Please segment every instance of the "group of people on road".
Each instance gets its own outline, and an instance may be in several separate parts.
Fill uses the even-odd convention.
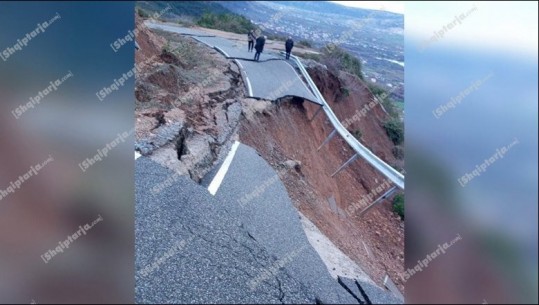
[[[251,30],[248,34],[248,52],[252,52],[254,47],[255,51],[256,50],[254,58],[255,61],[259,61],[260,55],[263,51],[265,43],[267,36],[262,36],[256,37],[254,30]],[[292,49],[294,45],[294,42],[290,36],[289,36],[285,43],[286,57],[287,61],[290,57],[290,54]]]

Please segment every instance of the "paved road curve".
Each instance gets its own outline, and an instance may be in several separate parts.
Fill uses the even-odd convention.
[[[237,61],[244,74],[244,79],[247,84],[248,97],[251,97],[272,100],[287,96],[294,96],[301,97],[314,103],[321,104],[320,102],[302,80],[291,64],[284,60],[282,56],[275,52],[266,49],[261,55],[260,61],[256,62],[252,60],[255,53],[247,51],[247,42],[240,42],[214,36],[210,36],[206,33],[188,28],[158,23],[147,22],[146,25],[151,28],[164,30],[191,36],[195,39],[219,51],[226,57]]]
[[[209,185],[218,169],[203,179],[203,185],[198,185],[186,177],[177,177],[170,171],[144,157],[136,159],[136,302],[227,303],[358,303],[358,299],[331,278],[324,264],[309,243],[298,219],[299,215],[293,206],[283,185],[275,172],[253,149],[240,144],[235,155],[214,197],[204,188]],[[317,103],[322,103],[304,83],[291,65],[274,54],[266,52],[259,63],[246,59],[236,59],[249,85],[250,96],[272,100],[285,96],[298,96]],[[216,47],[228,58],[245,58],[255,55],[246,51],[246,46],[236,42],[217,37],[212,37],[198,31],[175,26],[148,24],[151,26],[188,35],[212,47]],[[151,190],[175,176],[171,185],[156,193]]]
[[[374,167],[401,189],[404,189],[404,176],[382,160],[363,145],[342,125],[313,83],[309,79],[307,86],[296,72],[290,63],[301,66],[299,60],[296,56],[292,56],[292,61],[284,61],[280,55],[271,51],[263,53],[261,57],[262,62],[254,62],[250,60],[253,53],[247,52],[245,43],[214,36],[210,37],[201,31],[175,26],[148,22],[147,25],[152,28],[156,28],[192,36],[196,39],[219,51],[228,58],[236,58],[244,74],[249,96],[272,100],[286,96],[297,96],[318,104],[322,105],[329,119],[342,138],[353,148],[357,155],[361,157]],[[304,68],[300,67],[301,73],[309,77]]]

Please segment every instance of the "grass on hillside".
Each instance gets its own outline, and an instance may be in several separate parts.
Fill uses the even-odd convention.
[[[247,34],[251,30],[257,29],[255,25],[248,19],[240,15],[234,14],[224,14],[204,13],[196,23],[198,26],[214,29],[241,34]]]

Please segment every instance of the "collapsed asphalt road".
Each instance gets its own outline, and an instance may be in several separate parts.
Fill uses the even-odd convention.
[[[150,28],[163,30],[189,36],[221,52],[226,58],[233,59],[237,62],[244,74],[244,79],[247,87],[246,89],[248,97],[258,98],[268,100],[274,100],[281,97],[288,96],[294,96],[303,98],[313,103],[322,104],[307,87],[294,68],[288,61],[284,60],[282,56],[275,52],[267,50],[262,53],[258,62],[253,61],[254,52],[248,52],[246,43],[238,42],[223,38],[209,35],[197,30],[176,26],[147,22],[146,25]]]
[[[136,279],[136,303],[290,303],[363,304],[365,299],[357,298],[330,276],[326,267],[309,243],[299,222],[299,217],[275,171],[252,148],[240,144],[219,187],[215,196],[211,195],[205,185],[200,185],[185,176],[180,176],[145,157],[136,159],[135,174],[136,212],[135,219],[136,257],[135,261]],[[220,168],[216,168],[205,181],[210,183]],[[373,296],[370,302],[377,303],[378,296]]]
[[[136,277],[135,298],[137,303],[304,303],[314,303],[314,295],[308,293],[301,283],[291,277],[286,270],[279,270],[256,285],[251,285],[252,281],[276,264],[276,260],[244,230],[237,218],[226,211],[208,191],[185,176],[176,177],[176,181],[170,186],[157,193],[152,192],[156,186],[175,174],[147,158],[143,157],[136,161],[135,181],[136,207],[135,219],[136,255],[135,263]]]
[[[298,214],[294,209],[280,180],[274,178],[276,174],[270,166],[250,148],[241,146],[216,196],[212,196],[207,189],[184,176],[180,176],[145,157],[137,159],[135,175],[136,186],[136,299],[137,303],[303,303],[357,303],[351,295],[330,277],[326,267],[309,244],[298,220]],[[240,200],[268,179],[272,179],[265,190],[248,202]],[[175,181],[169,186],[161,189],[162,184],[172,177]],[[262,174],[256,179],[252,179],[257,173]],[[243,174],[244,179],[236,179]]]
[[[324,264],[318,255],[309,243],[299,220],[299,214],[292,204],[285,187],[281,182],[278,175],[268,163],[259,156],[255,150],[245,145],[240,144],[235,154],[234,158],[218,191],[215,196],[229,213],[237,216],[247,232],[273,256],[280,260],[285,260],[290,254],[299,249],[301,250],[296,259],[292,259],[285,267],[294,279],[311,288],[318,299],[325,303],[348,303],[353,301],[331,277]]]
[[[238,145],[235,158],[231,159],[229,169],[211,195],[206,186],[212,184],[218,174],[219,166],[204,180],[206,184],[198,185],[186,176],[180,176],[145,157],[136,161],[136,303],[346,303],[350,304],[365,303],[368,298],[360,299],[341,284],[331,278],[325,265],[309,243],[299,221],[299,216],[277,174],[253,149],[243,145]],[[271,79],[253,77],[254,86],[250,90],[271,100],[281,96],[291,95],[315,99],[291,66],[281,59],[262,62],[241,61],[240,66],[248,76],[249,71],[260,76],[258,69],[276,69]],[[288,85],[280,78],[283,74],[290,81]],[[228,46],[221,45],[223,54]],[[196,36],[211,39],[215,37]]]
[[[136,279],[135,293],[137,303],[318,303],[348,303],[353,300],[334,283],[333,289],[321,286],[327,283],[329,275],[321,261],[310,266],[305,257],[313,257],[312,250],[304,244],[278,257],[271,252],[289,250],[284,248],[269,251],[248,232],[238,218],[225,207],[235,203],[226,203],[210,195],[206,189],[184,176],[178,176],[173,184],[156,193],[153,188],[176,174],[143,156],[136,161],[136,210],[135,219],[136,257],[135,261]],[[321,275],[322,279],[313,278],[303,279],[291,273],[298,268],[300,263],[304,269],[317,269],[309,273]],[[303,232],[289,232],[295,235]]]

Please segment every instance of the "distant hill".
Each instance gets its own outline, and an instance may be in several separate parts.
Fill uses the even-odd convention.
[[[162,16],[165,18],[169,17],[187,15],[185,16],[201,17],[204,13],[227,14],[232,14],[233,12],[226,8],[216,1],[173,1],[137,1],[135,6],[152,12],[157,12],[164,11],[169,6],[172,8],[165,11],[167,12]]]
[[[374,10],[359,8],[348,7],[330,2],[326,1],[218,1],[223,7],[233,12],[247,16],[255,21],[264,22],[264,19],[272,18],[268,14],[284,11],[291,14],[303,12],[317,16],[327,16],[335,17],[342,19],[357,20],[369,19],[372,26],[376,28],[385,27],[404,28],[404,15],[378,10]]]
[[[404,15],[385,11],[349,7],[326,1],[311,1],[307,2],[297,1],[218,1],[223,7],[237,14],[241,14],[264,29],[264,33],[285,36],[291,36],[297,41],[305,40],[310,42],[315,47],[322,47],[327,44],[332,43],[338,45],[360,59],[366,79],[379,85],[386,90],[391,91],[396,100],[404,100]]]
[[[269,36],[281,37],[292,36],[297,42],[305,41],[317,49],[331,43],[339,46],[360,59],[364,76],[369,81],[375,83],[391,93],[396,100],[403,101],[404,94],[404,15],[384,11],[349,7],[326,1],[197,1],[163,2],[138,1],[135,6],[154,12],[162,11],[170,5],[170,9],[160,18],[173,22],[179,22],[186,19],[192,24],[238,33],[242,33],[255,26],[262,28],[264,33]],[[221,14],[230,14],[236,16],[214,16]],[[204,16],[207,12],[211,16]]]
[[[395,18],[395,20],[402,20],[402,15],[394,13],[378,10],[373,10],[358,8],[349,7],[326,1],[272,1],[275,3],[282,5],[296,8],[314,12],[323,12],[329,14],[334,14],[356,18],[361,18],[366,17],[370,15],[374,18]]]

